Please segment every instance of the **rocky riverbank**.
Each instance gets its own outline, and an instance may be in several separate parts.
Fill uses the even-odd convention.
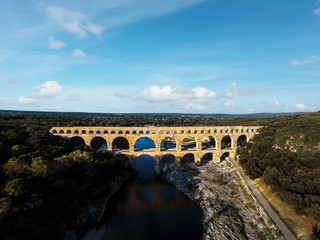
[[[77,221],[77,225],[79,230],[73,231],[68,232],[65,239],[70,240],[79,239],[79,235],[81,239],[91,239],[91,235],[93,235],[96,231],[94,228],[99,222],[103,215],[109,199],[114,193],[118,192],[124,182],[137,171],[133,166],[131,171],[127,171],[122,174],[124,175],[119,176],[112,181],[107,184],[103,187],[97,190],[100,193],[96,194],[102,197],[99,199],[104,199],[103,201],[99,201],[94,204],[89,206],[84,210],[82,212],[79,216]],[[130,163],[131,165],[134,163]]]
[[[272,221],[244,183],[236,170],[230,163],[225,161],[222,163],[217,163],[211,162],[203,166],[187,166],[179,167],[175,165],[165,166],[160,170],[166,174],[167,180],[176,186],[189,197],[195,201],[202,209],[203,240],[218,239],[284,239],[277,227]]]

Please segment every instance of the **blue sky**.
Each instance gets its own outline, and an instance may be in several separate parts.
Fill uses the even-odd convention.
[[[80,0],[25,1],[11,0],[0,0],[0,109],[8,110],[63,111],[75,111],[113,113],[123,112],[232,113],[283,112],[319,111],[320,104],[320,1],[310,0],[170,0],[98,0],[94,1]]]

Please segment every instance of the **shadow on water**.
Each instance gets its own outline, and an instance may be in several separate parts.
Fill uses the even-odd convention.
[[[143,155],[136,159],[136,164],[139,169],[137,173],[124,183],[120,190],[109,199],[105,213],[98,226],[99,229],[91,239],[125,240],[129,239],[134,240],[198,240],[202,239],[201,224],[201,210],[192,200],[187,197],[173,185],[169,183],[160,175],[156,175],[154,170],[155,164],[153,158],[147,155]]]

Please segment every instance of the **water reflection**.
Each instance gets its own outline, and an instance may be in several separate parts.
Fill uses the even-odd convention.
[[[202,239],[201,226],[201,212],[200,208],[173,185],[164,180],[163,176],[155,175],[154,169],[155,163],[152,157],[147,155],[143,155],[136,159],[136,164],[139,170],[136,175],[132,177],[124,184],[119,192],[115,194],[109,199],[106,211],[100,223],[100,227],[94,236],[84,238],[86,239],[126,240],[181,240],[198,240]]]

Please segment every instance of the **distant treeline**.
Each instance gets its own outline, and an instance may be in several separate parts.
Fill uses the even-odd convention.
[[[267,126],[261,130],[259,135],[256,135],[251,142],[247,144],[247,147],[239,152],[240,156],[239,160],[249,176],[253,179],[262,177],[266,184],[271,185],[272,189],[276,191],[282,200],[294,206],[297,213],[302,214],[306,214],[313,217],[319,221],[320,219],[320,113],[313,113],[275,118],[271,118],[263,125]]]

